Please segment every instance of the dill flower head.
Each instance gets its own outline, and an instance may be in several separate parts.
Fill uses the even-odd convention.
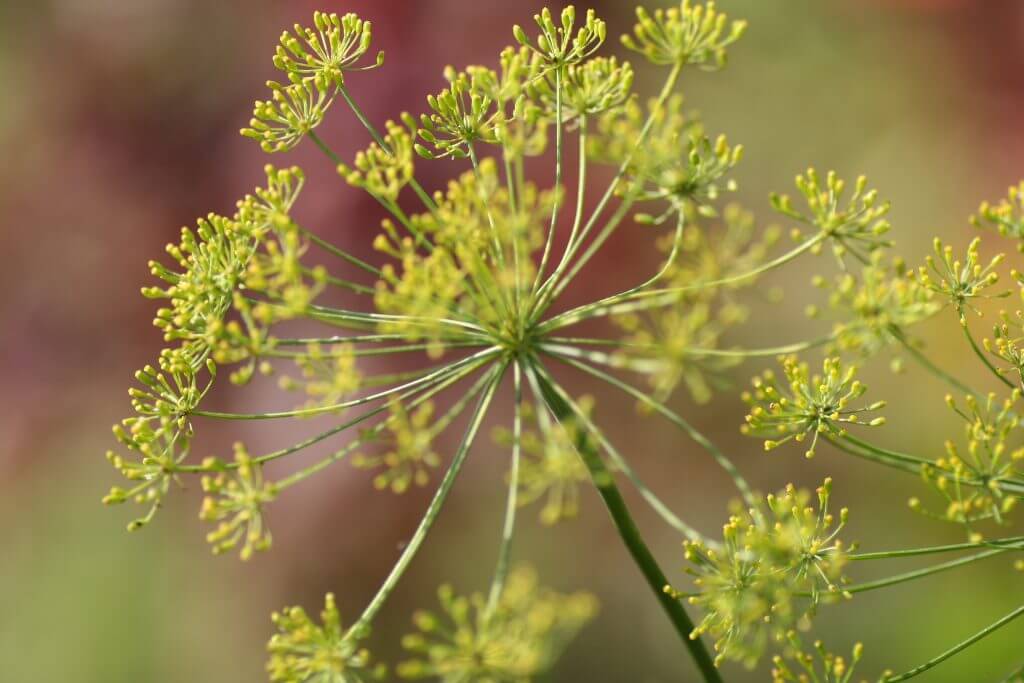
[[[266,83],[271,93],[269,100],[257,101],[248,127],[241,130],[242,135],[257,141],[265,153],[283,152],[292,149],[309,133],[319,126],[333,99],[308,81],[284,85],[272,80]]]
[[[342,163],[338,165],[339,174],[351,185],[366,190],[370,195],[386,202],[395,202],[401,191],[413,178],[414,173],[413,154],[414,145],[413,136],[407,127],[388,120],[385,124],[386,133],[382,140],[382,144],[372,143],[367,150],[358,153],[351,167]],[[402,118],[412,123],[407,115]]]
[[[325,599],[325,607],[321,614],[321,624],[317,625],[301,607],[289,607],[271,616],[277,631],[268,643],[267,648],[270,655],[267,665],[268,674],[272,683],[306,683],[319,680],[325,683],[364,683],[385,678],[385,666],[372,664],[369,651],[358,646],[358,634],[343,631],[339,614],[333,594],[328,593]]]
[[[1000,311],[1000,321],[994,325],[993,337],[983,339],[983,345],[987,351],[1009,365],[1009,370],[1017,373],[1019,379],[1024,383],[1024,311],[1017,310],[1012,315],[1005,311]]]
[[[430,401],[420,404],[411,414],[400,401],[394,399],[388,404],[390,416],[386,423],[388,450],[379,455],[356,454],[352,464],[361,469],[382,469],[372,480],[377,489],[389,489],[395,493],[404,493],[412,484],[423,488],[429,481],[431,471],[441,464],[441,457],[432,450],[432,440],[438,430],[446,425],[434,420],[434,405]]]
[[[846,549],[837,537],[846,523],[847,511],[841,511],[838,523],[829,511],[831,479],[817,489],[818,509],[808,506],[810,494],[791,485],[775,496],[768,496],[765,506],[749,510],[737,509],[723,528],[723,539],[720,544],[688,540],[683,546],[697,592],[688,594],[671,591],[678,596],[689,595],[688,600],[705,614],[692,635],[696,637],[706,633],[714,639],[717,663],[733,659],[753,668],[769,644],[779,639],[795,624],[809,621],[820,603],[843,595],[841,570],[846,560]]]
[[[808,365],[791,356],[781,360],[788,387],[780,385],[772,370],[753,380],[753,390],[743,393],[742,398],[751,408],[741,429],[743,434],[768,437],[764,443],[766,450],[771,450],[791,440],[803,443],[810,436],[811,443],[805,454],[809,458],[814,456],[819,435],[823,434],[831,438],[838,438],[846,434],[846,425],[857,424],[876,427],[885,423],[884,417],[876,417],[864,422],[863,414],[879,410],[885,406],[884,400],[858,409],[849,405],[864,394],[867,388],[856,379],[856,368],[852,366],[844,370],[839,358],[825,358],[821,375],[811,375]]]
[[[994,205],[988,202],[982,202],[977,215],[971,218],[971,222],[978,227],[994,227],[1000,235],[1018,240],[1018,249],[1024,252],[1024,181],[1016,186],[1010,187],[1007,198]]]
[[[598,19],[594,10],[587,10],[583,25],[575,28],[576,12],[574,5],[569,5],[563,9],[557,26],[550,10],[545,8],[533,18],[540,31],[535,41],[531,41],[523,28],[517,25],[513,27],[513,34],[518,43],[536,53],[547,68],[559,70],[583,61],[592,55],[605,41],[607,34],[607,26],[603,20]]]
[[[437,593],[443,613],[417,612],[413,619],[418,632],[403,637],[402,645],[415,657],[398,665],[396,673],[404,679],[432,678],[447,683],[470,681],[481,683],[523,683],[545,674],[580,629],[597,614],[597,601],[592,595],[585,593],[561,594],[538,586],[536,572],[520,566],[510,574],[499,601],[490,608],[483,594],[457,597],[450,586],[442,586]]]
[[[346,398],[355,394],[361,387],[362,376],[357,366],[357,360],[354,347],[349,344],[338,344],[327,350],[320,343],[310,343],[304,352],[297,353],[292,357],[300,372],[300,378],[282,375],[278,382],[280,387],[288,391],[302,391],[307,395],[306,408],[333,408],[333,412],[341,412],[343,408],[336,408]]]
[[[840,273],[831,284],[822,277],[814,277],[813,285],[828,292],[828,308],[838,319],[833,326],[833,348],[839,351],[852,352],[864,357],[872,356],[903,339],[904,330],[932,316],[941,309],[941,303],[935,300],[934,291],[917,279],[909,275],[901,259],[886,260],[881,251],[875,251],[857,276],[852,272]],[[815,306],[808,311],[813,318],[821,313]]]
[[[107,459],[131,485],[127,489],[114,485],[102,502],[109,505],[130,501],[149,506],[147,513],[129,524],[129,530],[135,530],[147,524],[156,513],[176,476],[176,467],[188,457],[193,433],[193,427],[189,416],[209,389],[216,371],[212,362],[207,364],[210,379],[201,389],[196,372],[187,365],[180,371],[173,371],[165,374],[149,365],[136,373],[135,378],[145,388],[133,388],[129,390],[135,415],[112,427],[116,439],[131,452],[137,454],[139,460],[131,460],[108,450]]]
[[[864,253],[893,245],[884,237],[892,227],[885,217],[889,213],[891,206],[888,202],[879,203],[877,190],[867,190],[867,180],[865,176],[858,177],[854,184],[852,195],[846,197],[847,183],[831,170],[823,180],[815,169],[811,168],[806,173],[797,176],[795,184],[807,203],[807,212],[797,210],[789,196],[772,194],[771,201],[775,210],[814,229],[820,241],[815,244],[816,250],[824,239],[832,242],[833,253],[840,262],[847,253],[853,254],[861,262],[868,260]]]
[[[1003,297],[1010,295],[1008,291],[992,294],[982,292],[997,283],[999,278],[996,268],[1004,260],[1005,254],[999,254],[992,258],[987,265],[981,265],[979,256],[980,238],[973,239],[967,249],[966,257],[962,260],[954,257],[952,247],[944,244],[937,237],[933,243],[935,255],[926,257],[927,267],[920,267],[919,277],[923,285],[936,292],[951,303],[960,317],[961,323],[965,322],[966,309],[970,309],[980,315],[980,311],[971,304],[972,299]]]
[[[548,110],[553,111],[561,107],[563,121],[567,123],[589,116],[594,116],[620,108],[630,97],[634,76],[632,66],[615,58],[596,57],[582,63],[569,66],[565,75],[566,88],[563,93],[560,82],[556,82],[554,72],[550,71],[527,84],[531,96],[543,104]]]
[[[813,642],[813,654],[806,651],[796,631],[791,631],[786,637],[789,647],[785,656],[777,655],[773,658],[772,683],[848,683],[852,683],[856,667],[863,657],[863,644],[857,643],[853,646],[849,660],[828,651],[820,640]]]
[[[344,72],[357,69],[356,65],[369,50],[372,38],[372,27],[370,22],[361,20],[357,15],[350,13],[340,16],[336,14],[316,11],[313,16],[314,28],[309,28],[296,24],[293,33],[285,31],[282,35],[273,60],[274,66],[285,72],[292,82],[312,81],[318,90],[323,91],[344,85]],[[358,70],[365,70],[378,67],[384,62],[382,51],[378,56],[375,64]]]
[[[456,72],[449,66],[445,74],[450,86],[436,95],[429,96],[427,101],[432,113],[421,115],[419,137],[431,146],[432,150],[418,143],[415,148],[420,155],[428,159],[447,158],[462,159],[470,157],[474,143],[498,144],[497,127],[502,114],[493,107],[495,103],[486,93],[486,89],[477,83],[481,77],[479,73]]]
[[[637,8],[638,23],[635,27],[633,36],[623,36],[622,41],[627,48],[643,54],[650,62],[660,65],[696,65],[705,70],[720,69],[726,62],[727,48],[737,41],[744,33],[747,25],[745,21],[729,21],[727,16],[717,10],[714,2],[694,5],[690,0],[682,0],[678,8],[658,9],[651,13],[642,7]]]
[[[965,396],[963,407],[950,396],[945,397],[947,404],[964,422],[966,448],[950,440],[945,443],[946,455],[923,468],[922,477],[946,501],[946,508],[938,514],[928,512],[917,497],[911,500],[911,507],[929,516],[962,525],[971,537],[982,538],[976,524],[989,520],[999,524],[1006,523],[1008,514],[1016,508],[1020,498],[1003,490],[998,484],[1003,480],[1024,474],[1024,447],[1013,444],[1021,423],[1021,416],[1013,409],[1021,396],[1021,389],[1014,389],[1008,398],[1001,400],[992,392],[982,401],[971,395]]]
[[[240,558],[247,561],[254,551],[270,549],[271,535],[263,520],[263,507],[276,499],[277,488],[273,483],[263,482],[262,465],[253,461],[245,446],[238,442],[234,446],[235,469],[230,472],[222,472],[214,476],[204,476],[201,480],[203,490],[207,495],[203,500],[199,515],[202,520],[218,523],[216,528],[207,534],[207,541],[211,544],[214,553],[220,553],[232,549],[241,543]]]

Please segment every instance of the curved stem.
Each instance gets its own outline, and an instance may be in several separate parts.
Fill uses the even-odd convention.
[[[296,417],[310,417],[330,413],[382,399],[451,373],[462,367],[496,355],[500,350],[496,348],[489,348],[447,366],[436,372],[413,381],[361,398],[348,401],[334,405],[288,411],[249,414],[216,412],[195,410],[191,415],[228,420],[265,420]]]
[[[428,534],[444,503],[464,462],[498,386],[506,365],[495,366],[491,374],[490,380],[478,403],[454,458],[417,528],[396,563],[376,594],[357,621],[351,626],[347,634],[358,637],[366,633],[372,621],[398,583]]]
[[[665,592],[668,581],[642,537],[615,483],[613,477],[589,442],[583,436],[577,444],[578,450],[625,546],[653,592],[697,666],[705,683],[721,683],[721,678],[701,638],[692,636],[695,626],[681,603]],[[562,421],[572,418],[572,411],[546,379],[528,369],[528,375],[534,389],[556,418]]]
[[[616,174],[603,195],[568,256],[570,260],[592,231],[614,195],[616,189],[628,170],[636,153],[647,139],[659,113],[674,90],[681,74],[683,65],[677,62],[672,68],[648,116],[635,144],[626,157],[620,164]],[[632,205],[632,198],[623,201],[616,213],[577,263],[573,266],[568,277],[556,288],[554,296],[558,295],[583,266],[612,234]]]
[[[884,683],[895,683],[913,678],[933,668],[1000,629],[1024,614],[1024,604],[1012,612],[931,660],[900,675],[883,678]]]
[[[575,213],[573,223],[567,243],[561,259],[554,271],[539,290],[539,295],[530,316],[531,322],[535,322],[545,309],[552,299],[554,288],[567,267],[570,255],[573,251],[578,237],[583,217],[586,192],[587,172],[587,158],[586,154],[587,136],[587,121],[586,116],[581,116],[579,126],[579,150],[578,183]]]
[[[354,100],[346,87],[342,86],[339,90],[342,96],[356,117],[368,132],[381,149],[392,155],[393,151]],[[436,211],[437,205],[414,177],[410,181],[410,186],[428,209],[432,212]]]
[[[739,283],[757,276],[791,261],[821,243],[827,236],[823,233],[819,233],[796,248],[747,272],[712,281],[698,282],[686,286],[647,290],[636,288],[627,292],[610,296],[600,300],[581,306],[549,319],[543,327],[549,329],[564,326],[563,319],[569,319],[573,321],[590,310],[608,307],[616,304],[643,298],[678,294]]]

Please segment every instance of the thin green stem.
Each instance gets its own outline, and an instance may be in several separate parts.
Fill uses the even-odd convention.
[[[325,251],[361,269],[378,277],[381,277],[381,270],[326,241],[310,231],[300,227],[300,231],[313,243]]]
[[[282,490],[305,480],[342,459],[350,453],[380,435],[387,426],[395,422],[397,416],[393,414],[371,427],[361,432],[346,446],[325,458],[276,482],[277,487]],[[489,375],[485,374],[466,391],[463,395],[431,429],[431,438],[442,432],[465,408],[467,404],[481,392],[489,379]],[[407,411],[413,410],[471,372],[479,368],[479,364],[458,376],[450,379],[415,398],[405,407]],[[390,405],[385,404],[365,415],[364,419],[384,412],[390,409]]]
[[[1008,552],[1016,548],[1010,547],[996,548],[962,558],[903,573],[885,578],[842,588],[845,592],[854,594],[872,591],[912,581],[961,567]]]
[[[389,346],[355,349],[348,351],[343,351],[322,353],[315,358],[334,358],[346,356],[361,357],[367,356],[390,355],[411,352],[422,352],[437,348],[437,343],[410,343]],[[309,354],[291,351],[279,351],[274,349],[262,352],[261,357],[286,359],[309,358]],[[444,343],[444,349],[477,348],[488,346],[484,341],[459,341]]]
[[[668,581],[642,537],[614,481],[613,477],[595,450],[583,434],[577,444],[578,450],[625,546],[667,615],[706,683],[721,683],[721,678],[701,638],[693,634],[695,626],[681,603],[665,592]],[[555,417],[562,422],[572,419],[572,411],[549,381],[528,369],[528,376],[539,400],[543,401]]]
[[[623,199],[618,208],[598,235],[588,246],[582,255],[574,262],[567,275],[556,287],[552,296],[552,300],[556,299],[575,278],[578,274],[600,249],[611,236],[633,206],[633,199],[631,195]],[[583,241],[588,231],[584,228],[584,232],[579,242]]]
[[[408,542],[398,560],[372,600],[359,618],[350,628],[347,634],[356,637],[360,637],[366,634],[373,620],[401,579],[412,560],[418,551],[438,516],[461,469],[498,387],[506,365],[502,364],[495,367],[490,376],[490,380],[478,402],[456,454],[417,528]]]
[[[592,231],[613,197],[620,182],[625,176],[637,151],[641,148],[653,128],[657,116],[674,90],[682,72],[682,64],[676,63],[672,68],[648,116],[635,144],[621,164],[582,232],[569,257],[573,256]],[[632,199],[623,201],[614,219],[609,221],[604,230],[570,272],[570,276],[563,281],[562,286],[556,289],[555,297],[593,255],[604,241],[608,239],[629,209]]]
[[[966,649],[1005,626],[1024,614],[1024,604],[1002,618],[929,661],[902,674],[895,676],[889,676],[884,679],[884,683],[895,683],[913,678],[935,667]]]
[[[662,415],[679,428],[692,440],[707,451],[731,479],[747,505],[756,508],[760,506],[749,485],[728,457],[712,442],[682,417],[663,404],[627,383],[603,371],[572,358],[547,351],[545,347],[540,348],[559,360],[585,373],[609,383]]]
[[[341,95],[357,118],[381,149],[392,155],[393,151],[354,100],[346,87],[342,86],[339,90]],[[432,212],[436,211],[437,205],[416,179],[412,178],[410,182],[410,186],[428,209]]]
[[[734,284],[756,277],[791,261],[821,243],[827,236],[823,233],[819,233],[796,248],[747,272],[715,280],[699,282],[683,286],[649,290],[637,288],[571,309],[548,320],[541,327],[546,330],[556,329],[588,318],[591,311],[606,309],[625,302],[652,297],[662,297]]]
[[[364,397],[329,406],[325,406],[287,411],[248,414],[240,413],[229,413],[195,410],[192,415],[211,418],[229,420],[265,420],[298,417],[310,417],[331,413],[383,399],[406,390],[434,380],[455,371],[460,368],[497,355],[501,350],[495,347],[483,350],[464,359],[455,362],[435,372],[413,381]]]
[[[520,363],[517,359],[513,364],[514,394],[514,403],[512,442],[512,454],[508,479],[508,491],[504,521],[496,566],[489,592],[485,613],[489,617],[494,613],[503,592],[509,568],[512,541],[518,504],[519,473],[521,454],[522,416],[522,371]]]
[[[883,551],[867,553],[856,553],[845,556],[849,561],[864,561],[910,557],[938,554],[985,547],[1006,546],[1013,546],[1024,549],[1024,536],[1018,536],[986,541],[954,544],[921,548],[890,551]]]
[[[562,90],[562,67],[557,67],[555,73],[555,186],[556,190],[560,189],[562,180],[563,152]],[[556,200],[553,205],[550,223],[541,259],[531,291],[536,294],[542,282],[553,244],[556,225],[561,206],[561,202],[556,195]]]
[[[587,178],[587,117],[581,115],[579,125],[579,146],[578,181],[575,213],[571,230],[562,258],[552,274],[544,283],[540,290],[539,295],[531,315],[531,321],[535,321],[551,300],[553,288],[558,282],[569,262],[570,254],[574,251],[583,219]]]
[[[915,474],[920,474],[923,467],[934,466],[934,462],[923,458],[882,448],[871,444],[846,434],[840,439],[835,439],[826,435],[824,438],[841,450],[857,457]],[[1019,496],[1024,495],[1024,480],[1005,478],[993,480],[996,486],[1006,492]],[[939,476],[970,486],[980,488],[986,486],[986,482],[978,481],[964,480],[951,473],[935,468],[934,473]]]

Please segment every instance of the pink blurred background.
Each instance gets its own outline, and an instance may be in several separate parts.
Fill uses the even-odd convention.
[[[150,322],[154,306],[137,292],[150,278],[146,263],[198,215],[225,210],[259,181],[266,156],[238,134],[273,70],[269,61],[279,32],[317,9],[357,13],[374,21],[376,45],[388,53],[384,69],[353,79],[352,89],[375,121],[423,109],[425,94],[441,89],[444,65],[494,61],[515,23],[526,24],[542,3],[495,0],[398,0],[302,2],[166,0],[46,0],[0,5],[0,146],[5,152],[0,173],[0,428],[0,679],[15,681],[261,681],[270,611],[293,602],[313,607],[330,589],[350,619],[372,594],[425,505],[429,490],[399,498],[374,492],[367,476],[342,465],[271,508],[275,549],[243,566],[233,556],[212,558],[204,544],[195,486],[173,497],[154,525],[135,535],[124,533],[125,512],[102,509],[98,500],[115,477],[101,456],[113,442],[107,427],[125,415],[131,372],[154,357],[161,340]],[[739,176],[743,201],[768,222],[767,192],[790,189],[792,175],[811,164],[853,175],[864,171],[894,204],[895,237],[909,262],[921,259],[935,234],[961,245],[973,235],[965,219],[983,198],[996,198],[1024,174],[1024,2],[952,0],[721,0],[721,8],[752,23],[723,74],[691,76],[685,83],[688,102],[748,151]],[[550,681],[689,681],[689,664],[619,544],[595,496],[587,495],[581,519],[550,530],[535,523],[535,509],[524,510],[515,554],[536,564],[555,587],[594,590],[603,602],[602,616],[572,647]],[[1004,567],[988,566],[937,578],[904,591],[870,594],[841,610],[825,610],[819,625],[840,649],[861,638],[869,648],[866,675],[919,663],[1019,604],[1024,588]],[[874,548],[932,544],[959,537],[905,511],[916,483],[826,454],[809,464],[792,451],[765,457],[757,443],[738,437],[744,408],[728,393],[709,407],[676,402],[689,418],[730,452],[760,489],[776,489],[791,480],[809,487],[828,473],[836,477],[836,499],[853,509],[851,536]],[[481,447],[430,541],[377,624],[373,650],[394,660],[412,608],[434,604],[434,587],[446,579],[467,590],[485,587],[497,545],[502,471]],[[709,533],[721,525],[730,491],[724,478],[670,428],[590,383],[573,380],[574,390],[598,393],[598,416],[677,510]],[[367,251],[379,217],[373,204],[343,185],[311,144],[273,162],[300,164],[313,179],[300,208],[305,223],[355,251]],[[882,361],[866,371],[872,395],[890,400],[889,423],[879,438],[892,445],[934,454],[942,443],[929,426],[949,424],[940,385],[914,370],[894,379]],[[735,343],[766,346],[812,336],[818,328],[801,314],[814,295],[806,283],[823,262],[803,260],[770,282],[788,290],[782,305],[760,308]],[[988,681],[1021,656],[1019,629],[994,638],[922,681]],[[614,254],[590,271],[596,286],[638,280],[650,263],[650,243],[621,233]],[[983,380],[945,318],[923,331],[933,356],[980,384]],[[637,505],[637,516],[669,574],[682,580],[680,541]],[[221,453],[237,438],[287,444],[287,432],[215,428],[201,433],[200,450]],[[366,144],[365,133],[337,108],[322,133],[345,158]],[[631,27],[631,5],[610,0],[593,3],[617,35]],[[276,397],[219,391],[219,404],[238,410]],[[427,185],[440,185],[448,171],[441,162],[427,166]],[[728,669],[729,681],[764,680],[764,676]],[[760,368],[749,364],[734,372],[738,386]],[[658,75],[642,73],[638,85],[650,87]]]

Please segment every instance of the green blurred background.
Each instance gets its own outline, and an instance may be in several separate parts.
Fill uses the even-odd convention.
[[[356,615],[387,571],[429,497],[429,490],[399,498],[373,492],[367,476],[343,465],[308,484],[300,496],[285,496],[269,510],[276,546],[247,564],[208,554],[194,486],[176,495],[154,524],[139,534],[125,534],[126,512],[101,507],[98,500],[115,477],[101,456],[113,442],[107,427],[125,414],[130,373],[154,357],[161,341],[137,287],[149,281],[147,263],[197,215],[230,210],[235,199],[260,181],[264,156],[237,133],[271,73],[270,56],[279,31],[319,10],[358,12],[375,22],[375,42],[389,54],[384,70],[352,81],[354,90],[374,120],[423,109],[423,95],[440,89],[443,65],[493,61],[515,22],[526,24],[541,2],[501,0],[300,0],[43,0],[0,3],[0,222],[0,590],[0,680],[39,683],[260,681],[270,612],[292,602],[317,608],[325,591],[337,592],[344,615]],[[690,75],[685,81],[688,103],[703,112],[711,132],[725,132],[748,149],[739,174],[742,201],[768,222],[767,192],[790,189],[794,174],[811,164],[850,176],[864,172],[892,203],[897,248],[912,264],[924,257],[933,234],[962,247],[973,235],[965,220],[983,198],[997,198],[1024,173],[1024,3],[1017,0],[722,0],[721,8],[752,23],[724,73]],[[563,589],[589,588],[602,598],[603,613],[570,650],[550,680],[646,683],[693,680],[685,654],[631,565],[595,496],[587,494],[581,519],[549,530],[535,523],[535,510],[524,510],[515,554],[538,565],[547,582]],[[1002,560],[873,594],[822,612],[818,628],[842,652],[858,639],[867,645],[866,675],[918,664],[1021,603],[1024,583]],[[763,491],[835,477],[835,499],[853,510],[849,536],[871,550],[959,541],[959,532],[919,519],[906,509],[906,498],[922,491],[917,482],[825,451],[809,463],[793,448],[768,455],[736,433],[745,409],[729,392],[709,406],[675,403],[695,424],[723,446]],[[425,549],[378,622],[372,648],[391,660],[414,607],[434,604],[434,587],[446,579],[469,591],[487,586],[500,523],[503,464],[480,447]],[[573,390],[598,392],[597,415],[674,509],[711,534],[724,520],[730,485],[701,452],[667,425],[593,384],[572,380]],[[912,367],[895,378],[881,359],[864,372],[873,398],[887,398],[889,422],[875,440],[931,456],[960,429],[943,404],[944,387]],[[289,157],[316,178],[303,198],[303,218],[333,240],[365,251],[378,217],[368,200],[342,186],[316,150],[304,145]],[[766,347],[810,337],[822,327],[803,318],[812,273],[834,268],[826,259],[805,258],[770,281],[788,293],[781,305],[757,304],[751,323],[728,342]],[[1017,624],[920,680],[962,682],[994,680],[1024,659],[1024,627]],[[918,330],[934,358],[979,386],[986,382],[949,316]],[[632,233],[595,270],[594,288],[636,281],[651,263],[651,242]],[[637,504],[637,518],[670,576],[682,581],[680,540]],[[199,451],[223,454],[232,440],[288,444],[290,426],[278,431],[200,428]],[[365,144],[365,135],[338,110],[323,134],[345,156]],[[595,2],[615,34],[630,28],[632,3]],[[761,367],[750,363],[733,372],[738,387]],[[727,681],[767,680],[730,666]],[[239,393],[221,392],[220,405],[242,409]],[[246,394],[246,405],[276,397]],[[911,563],[869,569],[895,573]]]

